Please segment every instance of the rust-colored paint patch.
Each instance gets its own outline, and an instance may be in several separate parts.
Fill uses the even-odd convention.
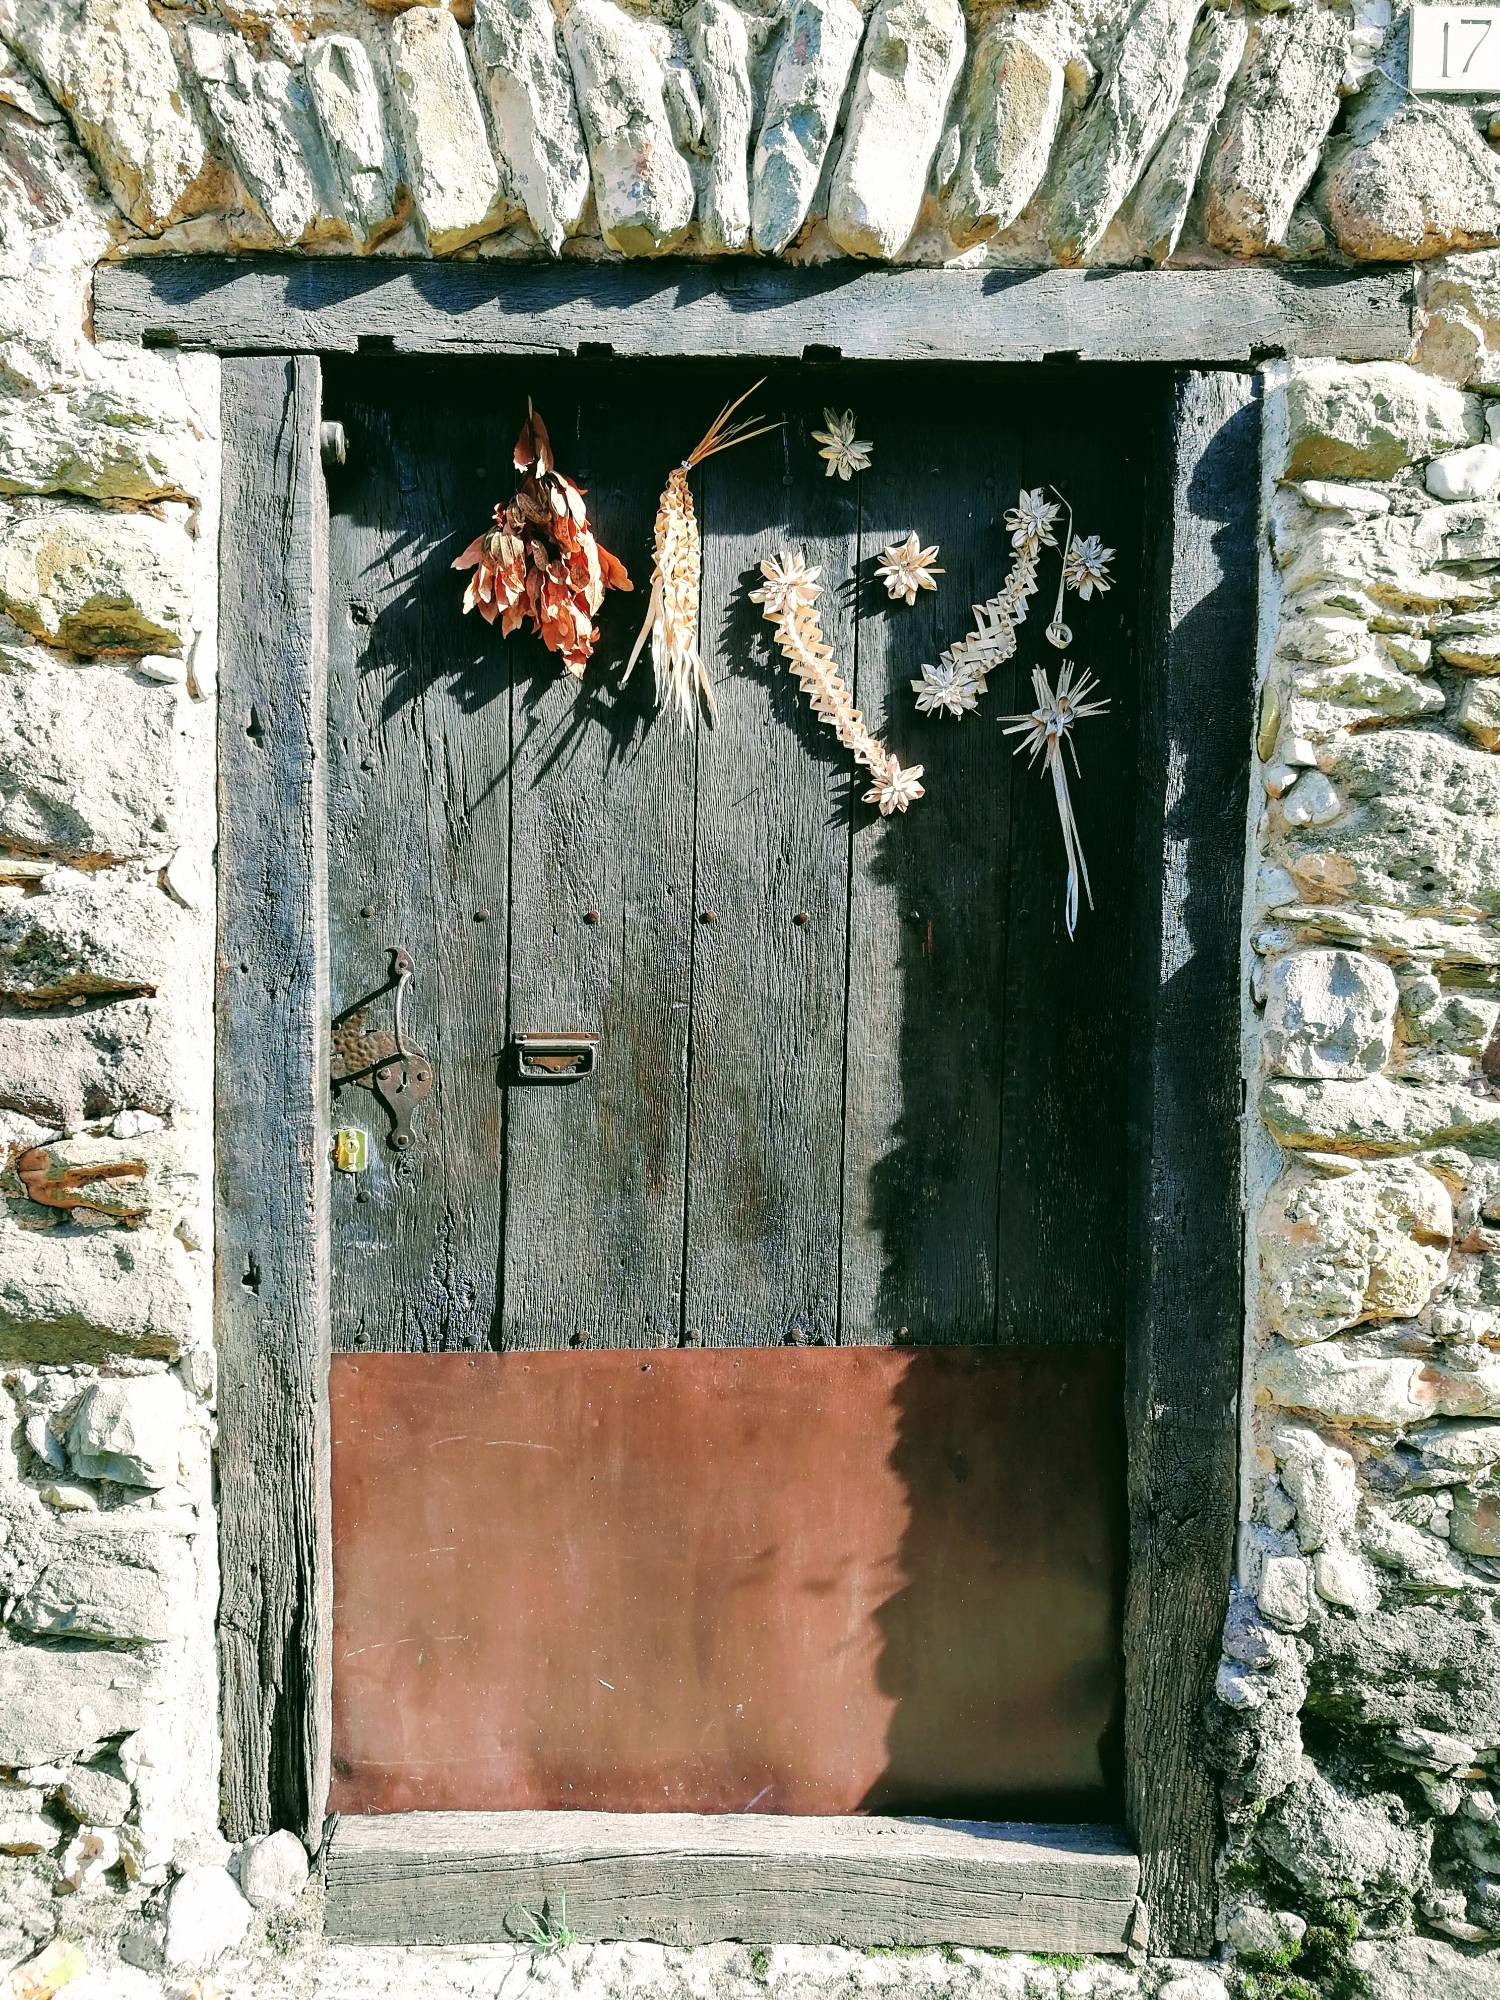
[[[336,1355],[331,1374],[335,1575],[335,1810],[563,1808],[824,1813],[886,1811],[1078,1813],[1103,1809],[1118,1700],[1124,1516],[1121,1371],[1118,1350],[1080,1346],[956,1351],[750,1349],[462,1355]]]

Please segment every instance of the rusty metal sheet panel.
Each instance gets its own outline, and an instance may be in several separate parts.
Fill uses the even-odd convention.
[[[761,1349],[335,1356],[332,1371],[334,1557],[334,1809],[344,1812],[545,1809],[849,1814],[863,1811],[1096,1816],[1109,1805],[1122,1680],[1119,1641],[1124,1562],[1123,1410],[1119,1351],[1078,1346],[979,1350]]]

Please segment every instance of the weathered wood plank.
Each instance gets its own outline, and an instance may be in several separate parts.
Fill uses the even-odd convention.
[[[651,541],[661,457],[658,420],[603,371],[564,363],[554,379],[529,364],[501,375],[490,391],[519,420],[528,387],[549,422],[560,467],[584,485],[596,532],[632,573],[634,593],[609,597],[600,617],[601,638],[580,689],[535,642],[496,643],[496,669],[512,678],[510,1033],[589,1029],[601,1033],[599,1066],[586,1081],[554,1084],[519,1084],[509,1058],[502,1344],[508,1348],[677,1344],[680,1329],[686,1122],[686,1064],[692,923],[694,741],[656,709],[649,657],[622,689],[622,673],[649,596]]]
[[[223,1825],[233,1839],[280,1826],[318,1842],[328,1785],[330,1534],[328,1516],[327,1341],[327,984],[324,827],[325,503],[319,458],[320,372],[317,360],[270,357],[230,362],[222,374],[222,415],[226,457],[220,536],[218,931],[216,993],[216,1321],[219,1361],[219,1506],[222,1578],[219,1637],[223,1731]]]
[[[392,1028],[391,951],[404,948],[415,962],[405,1032],[434,1065],[433,1093],[415,1115],[411,1149],[392,1151],[386,1112],[367,1088],[344,1084],[334,1097],[337,1122],[369,1131],[369,1167],[357,1175],[336,1174],[332,1194],[335,1348],[472,1349],[492,1341],[500,1249],[502,1102],[499,1084],[506,954],[510,656],[497,632],[461,611],[463,583],[450,559],[486,524],[495,498],[513,489],[509,419],[479,427],[463,389],[419,364],[330,368],[327,413],[345,424],[349,460],[333,478],[329,821],[333,1013],[369,1000],[368,1029]]]
[[[1070,593],[1062,608],[1074,642],[1062,651],[1043,638],[1056,606],[1060,550],[1047,550],[1015,660],[996,677],[985,703],[992,717],[1032,710],[1031,668],[1043,667],[1054,686],[1064,658],[1094,672],[1110,711],[1077,725],[1068,779],[1093,891],[1093,908],[1081,894],[1077,933],[1070,941],[1064,919],[1065,857],[1052,781],[998,730],[990,754],[1009,759],[1013,770],[1003,1013],[1005,1026],[998,1203],[998,1327],[1001,1340],[1123,1340],[1126,1330],[1129,1147],[1126,1129],[1126,1084],[1132,1035],[1129,977],[1133,944],[1133,791],[1138,739],[1144,464],[1167,382],[1154,370],[1125,390],[1122,376],[1095,374],[1081,394],[1027,398],[1022,418],[1024,486],[1059,490],[1074,507],[1079,536],[1096,535],[1115,552],[1110,591],[1085,602]],[[1005,507],[1015,506],[1015,491],[999,496]]]
[[[1009,1058],[1003,1018],[1011,761],[993,718],[1005,704],[998,686],[978,713],[959,720],[918,715],[909,681],[971,625],[970,606],[997,590],[1012,555],[1000,518],[1020,487],[1022,395],[971,373],[942,372],[914,398],[905,379],[882,375],[861,391],[865,412],[878,411],[878,450],[865,475],[858,569],[862,594],[856,698],[875,732],[906,763],[924,763],[927,794],[903,816],[884,821],[868,806],[857,809],[851,890],[843,1248],[843,1343],[989,1343],[995,1336],[999,1102]],[[938,589],[909,606],[891,601],[873,574],[882,547],[911,531],[940,546]]]
[[[689,1165],[683,1325],[693,1344],[767,1344],[788,1338],[831,1343],[837,1336],[841,1110],[847,909],[849,758],[810,711],[748,590],[760,584],[759,560],[788,545],[823,569],[822,626],[845,670],[852,661],[855,619],[846,573],[857,530],[857,489],[827,477],[809,429],[822,427],[823,389],[805,375],[758,393],[752,406],[785,428],[710,461],[699,479],[704,540],[702,646],[717,676],[718,722],[699,729]],[[737,394],[749,381],[725,376],[712,393]]]
[[[1243,1302],[1240,1172],[1239,929],[1254,671],[1259,485],[1259,406],[1253,377],[1187,373],[1177,382],[1170,440],[1158,466],[1146,518],[1172,525],[1156,544],[1156,627],[1145,653],[1141,694],[1143,757],[1139,776],[1137,964],[1133,1012],[1138,1060],[1131,1081],[1133,1152],[1131,1336],[1127,1367],[1131,1565],[1125,1632],[1127,1809],[1140,1852],[1153,1950],[1201,1956],[1213,1946],[1218,1805],[1200,1717],[1218,1657],[1236,1517],[1237,1413]]]
[[[730,1938],[748,1943],[959,1944],[1017,1949],[1111,1953],[1123,1950],[1139,1872],[1135,1857],[1113,1830],[1101,1827],[763,1816],[552,1814],[419,1814],[340,1820],[328,1857],[327,1934],[341,1943],[490,1943],[512,1936],[524,1913],[550,1909],[584,1939],[627,1938],[684,1946]]]
[[[1349,359],[1405,356],[1411,343],[1414,287],[1410,270],[1299,273],[1262,267],[1191,270],[876,270],[852,264],[792,267],[725,260],[600,265],[283,258],[186,258],[151,256],[99,267],[95,281],[95,328],[100,337],[246,351],[351,351],[363,344],[411,353],[572,352],[603,343],[622,356],[715,355],[755,358],[800,357],[809,347],[853,359],[1040,360],[1048,356],[1206,363],[1249,360],[1272,354],[1336,354]]]

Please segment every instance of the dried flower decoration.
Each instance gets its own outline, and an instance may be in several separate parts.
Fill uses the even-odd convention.
[[[1010,533],[1012,545],[1015,549],[1035,553],[1042,545],[1055,546],[1053,525],[1062,510],[1062,506],[1045,501],[1043,488],[1022,490],[1016,507],[1005,514],[1004,525]]]
[[[871,462],[872,444],[855,436],[855,417],[851,409],[841,415],[826,407],[824,411],[826,430],[815,430],[811,433],[813,440],[824,447],[818,455],[826,461],[826,477],[838,477],[847,483],[853,473],[867,469]]]
[[[975,708],[980,687],[968,665],[954,660],[947,652],[938,664],[922,666],[921,677],[911,681],[918,713],[947,713],[959,717]]]
[[[1026,752],[1033,767],[1040,756],[1052,778],[1067,862],[1065,921],[1070,940],[1075,934],[1079,911],[1079,882],[1092,910],[1092,893],[1069,792],[1064,751],[1072,756],[1075,773],[1079,771],[1073,728],[1078,720],[1106,713],[1109,699],[1092,699],[1098,681],[1085,669],[1074,683],[1074,664],[1062,661],[1055,693],[1043,668],[1033,669],[1031,678],[1037,705],[1030,713],[1005,718],[1005,735],[1021,736],[1015,754]]]
[[[890,599],[913,605],[919,590],[936,591],[935,577],[946,573],[934,563],[940,549],[938,545],[920,546],[915,531],[908,533],[902,542],[889,545],[881,550],[882,561],[874,574],[883,581]]]
[[[1064,561],[1064,577],[1067,584],[1085,602],[1097,591],[1102,594],[1112,586],[1106,567],[1116,552],[1104,546],[1099,537],[1091,535],[1080,540],[1070,538]]]
[[[776,641],[817,716],[834,731],[840,743],[869,771],[872,781],[862,800],[877,806],[883,817],[905,810],[924,794],[922,765],[903,766],[870,732],[835,664],[833,654],[823,635],[816,605],[822,589],[818,567],[808,567],[800,553],[784,551],[761,561],[762,585],[748,594],[776,629]]]
[[[492,528],[479,535],[451,565],[473,571],[464,595],[463,610],[477,609],[487,622],[499,621],[506,637],[527,622],[575,679],[582,678],[598,634],[594,621],[608,588],[628,591],[633,587],[623,565],[597,542],[589,521],[582,488],[556,470],[547,429],[528,401],[528,416],[515,445],[514,465],[523,478],[510,504],[495,506]]]
[[[694,468],[716,453],[780,427],[751,417],[730,423],[733,412],[762,385],[760,381],[724,407],[696,448],[669,475],[660,497],[655,524],[652,592],[646,616],[622,678],[626,682],[650,636],[657,700],[673,702],[684,725],[695,719],[700,694],[712,719],[717,713],[716,699],[698,648],[701,571],[701,544],[688,477]]]

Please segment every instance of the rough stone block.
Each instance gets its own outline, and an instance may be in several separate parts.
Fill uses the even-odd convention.
[[[124,1779],[97,1765],[75,1764],[66,1772],[57,1790],[58,1803],[77,1821],[93,1826],[116,1827],[123,1822],[132,1804],[131,1787]]]
[[[309,46],[304,62],[306,85],[317,119],[343,216],[356,243],[367,247],[379,241],[401,220],[407,205],[402,169],[386,121],[384,100],[366,47],[353,35],[335,33],[319,37]]]
[[[25,852],[92,866],[171,851],[183,806],[184,723],[175,693],[102,664],[86,668],[52,665],[17,673],[6,673],[0,663],[0,842]]]
[[[1063,98],[1063,66],[1057,55],[1013,15],[1001,14],[988,20],[977,38],[965,91],[959,164],[946,201],[947,226],[961,248],[1013,226],[1034,197],[1046,172],[1058,126]]]
[[[293,245],[312,239],[342,218],[329,163],[303,77],[277,58],[255,56],[239,33],[220,23],[190,20],[186,29],[187,48],[224,149],[256,207],[280,241]]]
[[[1459,702],[1455,718],[1459,726],[1482,750],[1492,753],[1500,750],[1500,679],[1478,679],[1465,688]]]
[[[124,1355],[174,1357],[203,1336],[205,1275],[175,1236],[144,1231],[58,1235],[0,1224],[0,1362],[46,1363],[97,1362]]]
[[[87,1389],[72,1415],[67,1434],[67,1451],[73,1469],[79,1478],[111,1481],[126,1487],[158,1489],[174,1484],[181,1475],[182,1439],[190,1414],[184,1389],[173,1374],[100,1379]]]
[[[293,1907],[307,1886],[310,1871],[307,1852],[295,1834],[283,1829],[264,1836],[255,1836],[245,1842],[239,1854],[238,1876],[241,1892],[251,1905],[258,1910],[284,1910]]]
[[[1339,90],[1349,46],[1349,23],[1339,8],[1312,5],[1265,17],[1256,24],[1250,55],[1233,87],[1204,178],[1204,226],[1209,242],[1234,255],[1256,256],[1284,243],[1296,204],[1312,178],[1340,103]]]
[[[1316,949],[1290,954],[1274,962],[1268,972],[1261,1044],[1263,1065],[1270,1073],[1291,1077],[1354,1077],[1380,1071],[1390,1059],[1399,998],[1396,981],[1388,966],[1369,955],[1338,950]]]
[[[484,117],[458,23],[446,9],[416,5],[393,20],[390,37],[394,108],[403,145],[408,185],[431,250],[440,255],[489,235],[512,219],[517,212],[490,145]]]
[[[1491,1952],[1474,1953],[1428,1935],[1375,1940],[1360,1939],[1350,1949],[1350,1964],[1366,1983],[1367,2000],[1432,2000],[1432,1996],[1441,1996],[1441,2000],[1496,2000],[1500,1992],[1500,1975]]]
[[[1338,1896],[1407,1893],[1426,1876],[1432,1830],[1413,1825],[1398,1797],[1375,1794],[1363,1796],[1341,1789],[1306,1759],[1299,1780],[1276,1799],[1256,1829],[1255,1843],[1287,1881],[1330,1901]]]
[[[1125,32],[1116,58],[1065,141],[1057,167],[1047,235],[1052,252],[1064,264],[1082,263],[1097,246],[1170,125],[1186,83],[1189,45],[1197,11],[1174,0],[1140,0],[1125,13]]]
[[[749,155],[754,109],[750,37],[744,13],[728,0],[700,0],[686,14],[684,24],[702,94],[705,156],[699,200],[699,235],[702,248],[711,253],[745,249],[750,239]]]
[[[150,234],[212,205],[219,178],[165,31],[144,0],[11,0],[7,33],[67,114],[85,149],[119,209]]]
[[[1358,1081],[1273,1079],[1264,1086],[1261,1102],[1265,1124],[1278,1142],[1289,1147],[1341,1151],[1374,1157],[1415,1151],[1425,1147],[1474,1143],[1482,1150],[1500,1147],[1500,1102],[1461,1084],[1405,1084],[1383,1075]]]
[[[34,503],[34,508],[0,523],[0,606],[26,633],[84,656],[102,652],[175,654],[183,651],[190,632],[192,543],[181,525],[149,516]]]
[[[1500,161],[1478,132],[1466,110],[1452,104],[1401,101],[1381,126],[1346,152],[1327,178],[1323,192],[1338,244],[1348,257],[1397,261],[1431,258],[1450,251],[1482,247],[1500,242]]]
[[[106,1118],[129,1107],[142,1107],[161,1116],[178,1111],[185,1103],[206,1104],[212,1039],[205,998],[200,1012],[150,999],[123,1001],[63,1014],[16,1014],[7,1019],[4,1073],[0,1083],[0,1103],[23,1113],[49,1129],[74,1132],[88,1119]]]
[[[1270,1444],[1279,1464],[1281,1480],[1296,1509],[1296,1531],[1300,1547],[1308,1555],[1343,1539],[1353,1531],[1358,1505],[1358,1488],[1354,1460],[1348,1452],[1330,1444],[1308,1426],[1281,1425],[1273,1434]]]
[[[1500,251],[1479,251],[1436,261],[1423,268],[1419,289],[1421,306],[1419,338],[1415,356],[1418,364],[1455,382],[1478,389],[1500,388]],[[1496,442],[1492,425],[1490,439]]]
[[[67,493],[105,501],[151,501],[202,496],[206,486],[206,448],[203,432],[182,395],[180,386],[156,356],[143,355],[110,360],[97,377],[53,392],[0,397],[0,492],[35,494]]]
[[[1453,1545],[1463,1553],[1491,1559],[1500,1559],[1500,1495],[1493,1491],[1479,1491],[1464,1487],[1455,1491],[1451,1530]]]
[[[1130,210],[1131,235],[1141,252],[1156,262],[1164,262],[1176,248],[1200,176],[1203,159],[1245,49],[1248,32],[1244,16],[1226,9],[1210,8],[1201,17],[1189,47],[1187,78],[1175,117],[1140,180]]]
[[[807,221],[832,140],[863,29],[862,15],[854,0],[792,0],[771,69],[752,171],[752,231],[754,246],[763,255],[777,255],[791,243]]]
[[[163,1958],[169,1970],[194,1971],[214,1964],[241,1941],[251,1920],[252,1910],[225,1869],[208,1866],[189,1867],[173,1884],[168,1896]]]
[[[1356,734],[1335,746],[1324,761],[1349,806],[1335,826],[1289,840],[1285,861],[1298,885],[1316,894],[1336,893],[1364,901],[1433,915],[1449,911],[1488,915],[1500,912],[1500,768],[1489,753],[1436,732],[1396,729]]]
[[[1434,1175],[1408,1161],[1393,1161],[1342,1174],[1291,1169],[1275,1183],[1262,1210],[1259,1239],[1268,1324],[1292,1341],[1319,1340],[1361,1322],[1412,1318],[1426,1306],[1445,1275],[1453,1237],[1453,1204],[1446,1188]]]
[[[32,1005],[54,1005],[82,997],[153,994],[167,981],[181,912],[152,879],[117,879],[114,875],[53,868],[33,892],[0,886],[0,996]]]
[[[1420,1360],[1411,1357],[1356,1353],[1339,1341],[1327,1341],[1300,1347],[1278,1342],[1263,1358],[1257,1374],[1257,1392],[1276,1407],[1310,1414],[1343,1424],[1398,1428],[1437,1414],[1435,1391]]]
[[[1292,373],[1285,391],[1289,452],[1285,476],[1295,479],[1313,477],[1386,479],[1410,462],[1483,438],[1483,417],[1479,401],[1402,363],[1373,362],[1360,364],[1323,363],[1300,366]]]
[[[957,0],[875,0],[867,25],[841,149],[830,186],[828,228],[837,244],[854,255],[894,258],[914,231],[933,158],[943,134],[948,105],[963,63],[965,47],[964,14]]]
[[[147,1532],[103,1532],[91,1524],[102,1518],[83,1516],[91,1525],[73,1532],[57,1531],[48,1538],[40,1572],[11,1608],[11,1624],[21,1633],[57,1640],[89,1639],[114,1644],[161,1644],[184,1635],[198,1614],[195,1569],[191,1548],[176,1536]]]
[[[595,204],[605,242],[625,255],[647,255],[675,247],[692,221],[695,199],[692,175],[677,146],[666,93],[665,50],[652,28],[609,0],[575,0],[564,17],[564,34],[592,169]]]
[[[101,1650],[65,1650],[5,1642],[0,1644],[0,1764],[15,1770],[67,1762],[90,1755],[100,1743],[140,1727],[157,1690],[148,1656]]]
[[[1310,1615],[1312,1594],[1309,1565],[1301,1558],[1289,1556],[1268,1556],[1263,1563],[1257,1599],[1263,1614],[1283,1629],[1298,1630],[1305,1626]]]
[[[549,0],[475,0],[473,57],[486,94],[500,151],[534,230],[555,256],[581,225],[590,192],[588,158],[557,14]]]
[[[1429,493],[1445,502],[1492,499],[1500,488],[1500,448],[1490,442],[1466,447],[1432,460],[1425,469],[1424,482]]]

